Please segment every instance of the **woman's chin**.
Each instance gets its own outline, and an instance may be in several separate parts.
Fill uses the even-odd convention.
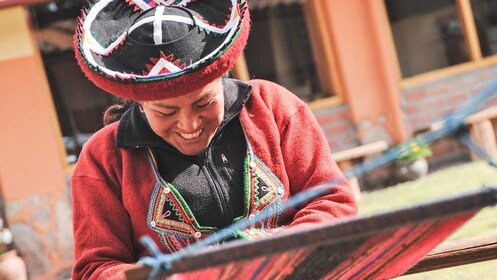
[[[189,140],[183,139],[180,141],[178,141],[178,146],[177,144],[176,149],[180,151],[183,154],[190,156],[194,156],[199,154],[205,151],[208,145],[208,141],[206,145],[205,140],[199,138],[197,139],[191,139]]]

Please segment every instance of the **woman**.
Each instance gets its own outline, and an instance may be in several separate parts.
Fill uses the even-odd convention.
[[[218,1],[176,1],[170,6],[158,6],[140,1],[101,1],[92,5],[83,16],[77,29],[75,44],[76,56],[84,72],[95,84],[114,95],[134,101],[119,119],[96,133],[84,147],[72,178],[75,251],[74,279],[109,279],[122,277],[124,271],[147,253],[137,240],[144,235],[150,235],[165,253],[176,251],[218,230],[267,208],[280,204],[293,194],[327,181],[335,182],[333,192],[316,199],[299,209],[293,209],[234,235],[240,238],[251,238],[270,233],[281,227],[323,222],[356,213],[357,209],[351,189],[331,157],[328,145],[316,120],[306,105],[286,89],[267,81],[255,80],[246,83],[222,77],[233,65],[246,44],[250,22],[246,1],[234,0]]]

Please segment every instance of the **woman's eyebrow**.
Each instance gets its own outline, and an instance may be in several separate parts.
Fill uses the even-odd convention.
[[[211,92],[209,92],[201,96],[195,101],[191,104],[193,105],[196,105],[206,99],[211,99],[216,95]],[[158,102],[151,102],[152,106],[167,109],[176,109],[180,107],[178,106],[165,104]]]
[[[179,106],[169,105],[160,103],[156,102],[158,103],[152,103],[152,106],[166,109],[177,109],[178,107]]]
[[[196,105],[201,102],[207,99],[209,100],[213,98],[214,96],[215,98],[215,94],[211,93],[213,92],[209,92],[203,95],[198,99],[194,102],[193,101],[192,105]]]

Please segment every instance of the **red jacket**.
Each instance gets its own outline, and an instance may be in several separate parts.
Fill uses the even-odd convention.
[[[73,271],[73,279],[118,279],[124,270],[130,267],[141,257],[147,254],[139,243],[139,238],[146,234],[152,237],[158,245],[164,241],[150,226],[150,207],[157,184],[145,149],[125,149],[116,147],[116,136],[118,123],[114,123],[98,131],[84,147],[72,178],[73,212],[73,221],[75,245],[75,265]],[[290,195],[304,190],[314,185],[331,180],[337,182],[334,193],[317,198],[300,209],[289,211],[281,220],[291,226],[329,221],[344,216],[356,214],[357,208],[352,191],[332,158],[327,142],[321,129],[314,116],[306,104],[284,88],[266,81],[255,80],[248,83],[252,86],[252,94],[240,114],[240,119],[254,153],[268,167],[284,186],[283,200],[287,199]]]

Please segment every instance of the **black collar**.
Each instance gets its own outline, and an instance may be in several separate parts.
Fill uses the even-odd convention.
[[[116,141],[119,148],[157,148],[155,147],[177,150],[174,148],[153,132],[148,123],[145,116],[140,110],[139,106],[136,102],[125,112],[121,118],[118,128]],[[220,133],[226,124],[236,117],[240,112],[243,106],[250,96],[251,86],[238,80],[223,78],[225,106],[225,114],[216,134]]]

